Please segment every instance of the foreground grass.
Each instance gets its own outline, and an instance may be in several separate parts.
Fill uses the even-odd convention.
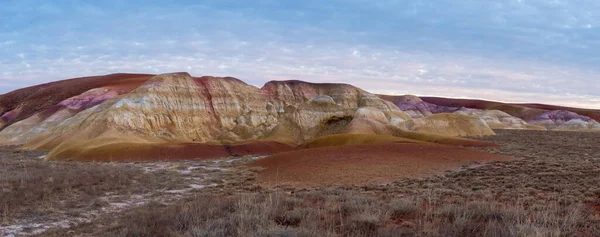
[[[294,194],[271,193],[243,194],[226,197],[213,195],[204,195],[173,205],[152,204],[129,212],[111,226],[92,235],[102,233],[103,236],[358,236],[548,236],[597,236],[600,232],[587,221],[593,213],[581,206],[575,205],[567,206],[551,205],[540,209],[514,204],[473,201],[438,206],[428,200],[412,198],[374,197],[341,190],[328,190],[305,192]]]
[[[24,151],[13,148],[0,148],[0,214],[2,218],[0,224],[4,226],[12,224],[16,220],[28,220],[34,223],[39,220],[46,220],[56,214],[70,211],[76,214],[98,208],[108,204],[102,197],[108,195],[125,195],[140,194],[151,191],[161,186],[161,182],[166,180],[157,180],[155,175],[148,174],[137,168],[122,164],[95,163],[59,162],[43,161],[39,157],[43,156],[44,152]]]

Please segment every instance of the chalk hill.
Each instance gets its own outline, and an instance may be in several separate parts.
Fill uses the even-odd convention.
[[[50,150],[48,159],[89,160],[129,160],[152,159],[209,158],[229,155],[266,154],[317,146],[354,145],[391,142],[424,143],[438,143],[454,145],[477,144],[473,140],[453,138],[457,136],[475,136],[494,135],[493,129],[533,129],[598,130],[600,126],[594,119],[564,109],[557,111],[526,107],[534,112],[517,111],[512,108],[503,110],[501,105],[485,108],[431,103],[414,96],[397,97],[391,96],[378,96],[348,84],[314,83],[299,81],[272,81],[259,88],[232,77],[193,77],[185,72],[157,75],[121,74],[71,79],[20,89],[0,96],[0,145],[20,145],[28,149]],[[359,136],[372,136],[365,139]]]

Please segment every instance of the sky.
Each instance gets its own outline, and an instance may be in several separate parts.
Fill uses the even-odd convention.
[[[0,0],[0,94],[19,88],[61,79],[121,72],[149,73],[188,72],[195,76],[233,76],[260,88],[266,81],[295,79],[314,82],[338,82],[352,84],[374,93],[427,95],[464,98],[476,98],[512,102],[537,102],[600,109],[600,0],[453,0],[260,0],[254,1],[226,0],[180,1],[154,0],[126,1],[122,0],[86,1],[64,0]]]

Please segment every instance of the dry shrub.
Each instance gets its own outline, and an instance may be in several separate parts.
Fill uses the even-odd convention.
[[[125,166],[115,166],[110,164],[65,162],[51,162],[37,159],[38,152],[2,149],[0,155],[0,212],[4,217],[4,223],[10,219],[28,213],[41,213],[64,207],[101,206],[107,204],[96,198],[104,195],[108,192],[116,193],[121,192],[127,193],[143,191],[145,185],[140,185],[139,180],[146,180],[147,184],[154,182],[150,176],[137,169]]]
[[[420,203],[416,200],[404,199],[398,199],[392,200],[389,204],[389,214],[391,219],[393,220],[412,219],[417,217],[420,213],[422,208]]]
[[[276,193],[227,193],[204,195],[167,206],[155,204],[128,211],[126,216],[104,221],[92,236],[314,236],[534,236],[600,236],[600,217],[589,206],[597,205],[600,177],[596,174],[600,166],[600,153],[597,146],[600,136],[589,134],[549,132],[498,131],[498,136],[486,138],[496,143],[505,145],[490,151],[520,158],[510,162],[494,162],[484,166],[466,167],[461,171],[428,178],[399,180],[389,185],[370,185],[366,187],[332,187],[313,190],[279,189],[283,191],[293,191],[291,195]],[[113,224],[110,229],[105,228],[107,222]]]
[[[521,236],[575,236],[583,230],[590,229],[594,226],[585,226],[588,213],[579,206],[550,206],[544,211],[532,211],[521,205],[508,205],[495,202],[468,202],[461,204],[449,204],[434,208],[426,207],[416,199],[393,199],[387,201],[349,192],[339,192],[335,194],[327,194],[315,191],[304,194],[276,194],[272,193],[244,194],[226,197],[206,194],[172,206],[155,205],[140,208],[123,218],[111,232],[116,236],[149,236],[158,233],[162,236],[483,236],[498,237]]]
[[[285,226],[291,226],[295,227],[299,225],[304,217],[304,215],[303,210],[295,209],[296,210],[287,211],[283,211],[283,213],[277,213],[275,216],[274,220],[278,225]]]
[[[539,211],[532,211],[527,209],[521,205],[507,205],[491,202],[472,202],[465,205],[450,205],[442,207],[436,214],[439,217],[434,225],[439,226],[439,236],[487,236],[494,237],[527,236],[578,236],[586,230],[591,230],[592,226],[586,226],[590,213],[581,206],[577,205],[570,206],[550,205],[543,210]]]
[[[355,236],[375,236],[377,233],[381,225],[382,221],[379,214],[375,213],[358,213],[349,218],[350,220],[350,224],[348,232]]]

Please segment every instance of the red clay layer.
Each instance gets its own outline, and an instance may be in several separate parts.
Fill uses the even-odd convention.
[[[444,145],[447,145],[461,147],[501,147],[497,144],[477,140],[467,139],[444,139],[434,143],[436,143]]]
[[[280,153],[251,163],[250,166],[256,166],[266,168],[258,174],[265,185],[279,185],[288,184],[302,187],[311,186],[336,185],[362,185],[372,183],[387,183],[398,179],[411,177],[420,177],[442,173],[447,170],[457,169],[462,165],[477,162],[482,162],[511,159],[510,157],[502,156],[464,148],[436,145],[404,143],[392,143],[388,144],[356,145],[349,146],[317,148]]]
[[[296,147],[288,144],[278,142],[270,141],[255,141],[247,143],[226,146],[231,156],[261,155],[265,155],[276,154],[291,151],[296,149]]]
[[[275,142],[266,142],[259,141],[242,144],[226,145],[214,145],[194,143],[168,144],[149,145],[142,148],[135,148],[131,149],[125,148],[109,155],[105,154],[98,156],[88,156],[76,158],[74,160],[85,161],[139,161],[162,160],[178,160],[201,159],[212,159],[236,156],[259,155],[269,155],[294,150],[295,147],[287,144]]]

